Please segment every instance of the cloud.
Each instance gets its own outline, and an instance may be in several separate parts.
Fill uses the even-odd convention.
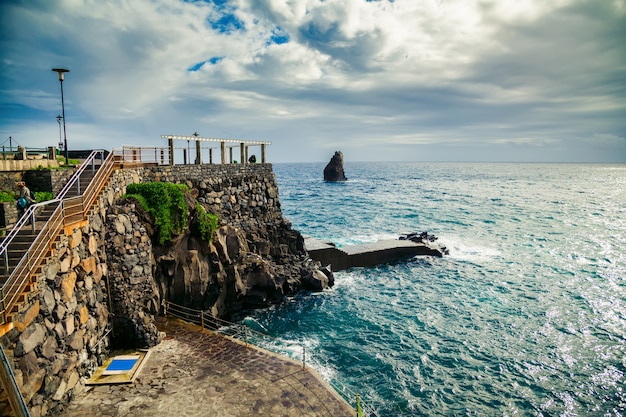
[[[598,137],[626,137],[626,49],[626,1],[556,0],[479,1],[251,0],[217,1],[145,0],[125,1],[65,0],[57,2],[15,0],[2,3],[1,49],[4,72],[0,86],[1,133],[20,135],[25,143],[53,142],[59,105],[59,85],[51,67],[65,66],[71,69],[64,82],[68,128],[76,145],[91,146],[95,134],[139,144],[161,144],[160,134],[189,134],[197,130],[208,136],[243,137],[275,141],[269,152],[275,160],[328,159],[324,152],[336,148],[361,159],[452,158],[515,160],[521,155],[533,160],[533,152],[520,153],[511,147],[544,148],[542,158],[584,160],[587,154],[598,160],[626,160],[625,141],[598,141]],[[588,152],[599,144],[611,152]],[[563,153],[572,142],[580,149]],[[34,125],[47,134],[35,134]]]

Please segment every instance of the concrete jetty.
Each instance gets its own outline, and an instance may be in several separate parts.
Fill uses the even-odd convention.
[[[443,257],[445,249],[437,245],[426,242],[414,242],[410,240],[381,240],[377,242],[345,246],[338,248],[334,243],[306,236],[305,245],[310,257],[324,265],[330,264],[333,271],[344,270],[353,267],[369,267],[410,258],[416,256],[430,256]]]
[[[59,417],[118,417],[199,416],[218,417],[276,416],[291,417],[352,417],[357,413],[310,367],[303,368],[302,364],[287,358],[202,329],[195,325],[160,318],[157,324],[160,330],[165,331],[167,338],[151,350],[151,355],[133,384],[83,386]]]

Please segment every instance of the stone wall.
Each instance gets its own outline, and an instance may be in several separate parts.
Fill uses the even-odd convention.
[[[270,164],[247,165],[196,165],[127,169],[115,171],[85,224],[60,236],[37,281],[37,290],[30,294],[14,321],[15,327],[0,338],[33,417],[59,414],[71,398],[76,385],[90,376],[108,355],[112,347],[153,346],[160,338],[152,320],[162,307],[163,299],[174,300],[187,306],[205,309],[220,317],[250,306],[264,306],[280,301],[284,295],[294,293],[320,273],[304,250],[303,237],[282,217],[276,182]],[[163,181],[188,184],[192,190],[187,197],[190,208],[190,224],[168,247],[155,247],[149,234],[150,216],[135,207],[130,199],[119,202],[129,183]],[[204,241],[194,228],[194,213],[196,201],[220,217],[221,226],[212,242]]]
[[[51,192],[56,196],[75,171],[73,168],[58,170],[33,170],[22,172],[0,172],[0,190],[11,193],[17,193],[18,189],[16,186],[17,181],[25,181],[30,190],[36,192]],[[16,202],[7,202],[5,203],[0,203],[0,228],[4,228],[12,226],[18,220]]]
[[[112,343],[112,348],[140,348],[151,347],[159,343],[159,333],[154,323],[154,316],[158,314],[161,308],[161,300],[159,290],[154,279],[155,264],[150,237],[147,232],[134,204],[118,204],[107,212],[106,235],[106,247],[109,269],[112,321],[112,326],[115,333]]]
[[[138,175],[132,172],[116,171],[98,201],[86,224],[73,230],[67,235],[62,233],[53,248],[52,254],[38,276],[35,290],[29,294],[18,315],[13,319],[14,328],[0,338],[9,358],[17,380],[32,416],[55,415],[69,401],[76,386],[82,379],[89,377],[108,355],[112,336],[110,300],[109,295],[109,268],[105,245],[107,212],[124,191],[127,183],[140,181]]]
[[[5,228],[16,223],[18,219],[18,212],[16,202],[0,202],[0,230]]]
[[[44,191],[51,192],[55,195],[60,191],[74,173],[75,169],[71,168],[58,170],[32,170],[24,172],[23,179],[32,191]]]
[[[33,191],[43,191],[52,192],[56,195],[61,189],[74,172],[75,168],[69,168],[65,169],[54,170],[44,169],[36,169],[25,171],[0,171],[0,190],[8,192],[17,192],[16,181],[25,181],[28,187]]]

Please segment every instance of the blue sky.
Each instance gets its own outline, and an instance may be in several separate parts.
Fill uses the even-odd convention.
[[[68,67],[64,87],[69,149],[112,148],[124,145],[166,146],[162,134],[187,135],[272,141],[267,153],[270,162],[328,161],[336,149],[343,152],[346,161],[394,160],[441,161],[626,162],[626,0],[377,0],[214,0],[210,1],[154,0],[3,0],[0,4],[2,74],[0,80],[0,141],[36,147],[56,145],[60,137],[56,116],[61,113],[59,81],[53,67]]]

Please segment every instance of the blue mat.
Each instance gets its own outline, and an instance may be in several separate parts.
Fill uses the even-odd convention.
[[[114,358],[104,371],[104,374],[116,374],[127,373],[131,371],[139,359],[139,356],[119,356]]]

